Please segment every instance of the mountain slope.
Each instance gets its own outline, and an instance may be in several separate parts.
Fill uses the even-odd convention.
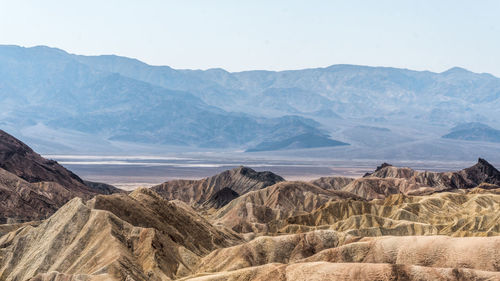
[[[281,280],[314,281],[332,280],[347,281],[353,280],[353,276],[358,280],[362,281],[383,280],[498,280],[500,276],[498,272],[485,271],[463,268],[441,268],[407,265],[385,264],[364,263],[366,264],[354,263],[339,263],[317,262],[311,262],[309,263],[281,264],[269,264],[262,266],[251,267],[233,271],[210,274],[201,274],[192,278],[181,279],[187,281],[209,281],[232,280],[253,280],[268,281]]]
[[[0,170],[0,224],[11,223],[44,219],[57,210],[58,204],[46,195],[44,191],[40,189],[37,185],[29,183],[13,174],[1,169]]]
[[[468,280],[467,276],[482,275],[495,277],[500,275],[497,271],[497,266],[494,261],[498,260],[498,254],[490,247],[499,243],[499,237],[477,238],[454,238],[439,236],[390,237],[366,238],[357,241],[351,236],[331,231],[315,231],[302,234],[287,235],[271,237],[266,236],[257,238],[250,242],[240,245],[217,250],[202,259],[197,271],[201,275],[208,275],[206,279],[200,277],[186,280],[216,280],[225,275],[231,275],[252,280],[266,280],[265,273],[269,274],[268,279],[278,278],[274,274],[280,275],[280,271],[275,267],[297,267],[302,269],[312,267],[307,273],[299,274],[298,268],[294,274],[287,269],[283,274],[290,280],[365,280],[436,280],[432,277],[450,276],[452,268],[463,267],[468,268],[471,272],[456,270],[455,277],[462,276],[463,280]],[[377,279],[377,266],[387,272],[381,276],[394,279]],[[247,277],[243,270],[260,272],[257,276]],[[264,268],[266,264],[272,265],[276,268],[270,272]],[[475,249],[467,253],[468,247],[463,245],[474,245]],[[399,265],[398,270],[392,270],[390,265]],[[359,269],[363,267],[367,270],[362,275]],[[411,271],[415,276],[410,279]],[[453,254],[459,257],[450,258]]]
[[[363,200],[361,198],[347,192],[332,190],[325,190],[311,184],[302,182],[287,182],[278,183],[259,190],[249,192],[235,199],[212,215],[212,219],[216,224],[221,224],[238,232],[252,232],[256,233],[268,231],[267,223],[310,212],[330,201],[345,199]]]
[[[0,204],[0,223],[13,222],[18,222],[43,219],[55,212],[61,206],[74,197],[89,199],[96,194],[108,194],[122,191],[111,186],[104,187],[94,184],[89,186],[79,177],[52,160],[48,160],[42,157],[25,144],[0,129],[0,195],[1,199]]]
[[[239,194],[230,188],[229,187],[225,187],[220,190],[216,192],[206,201],[202,204],[201,208],[204,209],[218,209],[226,205],[230,202],[240,196],[239,195]]]
[[[0,168],[4,169],[24,179],[29,182],[40,182],[45,181],[56,182],[64,186],[74,186],[74,188],[82,191],[83,192],[91,192],[91,189],[87,187],[79,177],[58,164],[57,162],[45,159],[35,152],[28,146],[2,130],[0,130]]]
[[[416,235],[480,236],[494,236],[500,234],[500,216],[498,212],[500,195],[488,192],[476,192],[472,191],[462,194],[445,192],[424,196],[406,196],[401,194],[389,196],[385,199],[366,201],[356,201],[342,200],[329,202],[309,213],[288,218],[268,224],[271,232],[286,233],[292,233],[308,231],[318,229],[333,229],[337,231],[344,231],[349,234],[359,236],[370,236],[393,235],[399,236]]]
[[[315,185],[324,189],[339,190],[340,190],[350,183],[355,180],[354,178],[344,177],[322,177],[320,178],[309,182],[314,185]]]

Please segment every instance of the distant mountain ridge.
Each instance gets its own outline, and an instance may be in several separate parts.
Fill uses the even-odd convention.
[[[0,126],[14,130],[36,143],[46,131],[55,132],[53,140],[45,140],[44,147],[71,151],[80,146],[72,144],[83,140],[104,151],[115,143],[170,145],[187,149],[229,149],[254,151],[287,150],[332,147],[351,156],[350,149],[362,149],[363,155],[372,151],[383,153],[382,158],[403,151],[402,158],[417,146],[449,144],[449,138],[440,138],[451,125],[472,122],[494,123],[499,118],[497,110],[500,106],[500,79],[489,74],[477,74],[461,68],[453,68],[441,73],[384,67],[373,67],[341,64],[322,68],[282,71],[255,71],[229,72],[222,69],[194,70],[179,70],[166,66],[151,66],[138,60],[113,55],[99,56],[85,56],[69,54],[61,50],[42,46],[30,48],[14,46],[0,46],[0,93],[2,97]],[[467,140],[472,137],[456,137]],[[305,135],[304,140],[296,141]]]
[[[236,112],[230,112],[208,104],[198,97],[188,92],[193,81],[182,82],[176,78],[172,79],[187,87],[165,87],[121,74],[117,71],[109,72],[93,65],[81,62],[82,58],[67,53],[61,50],[44,47],[24,48],[13,46],[0,46],[0,93],[4,99],[0,107],[3,113],[0,117],[0,124],[17,128],[31,127],[41,123],[49,128],[59,131],[79,132],[108,141],[119,141],[137,143],[170,144],[179,146],[213,148],[246,146],[268,140],[280,140],[307,133],[318,134],[325,134],[319,123],[299,116],[281,115],[274,118],[269,118]],[[128,68],[124,66],[119,68],[123,71]],[[126,61],[130,63],[136,63],[132,60]]]
[[[440,73],[383,67],[374,67],[351,65],[333,65],[329,67],[284,71],[247,71],[231,73],[222,69],[194,70],[176,70],[168,67],[150,66],[135,60],[114,56],[91,57],[77,56],[80,61],[103,70],[120,73],[125,76],[134,78],[167,88],[186,90],[200,97],[207,103],[225,108],[226,103],[230,100],[229,106],[245,112],[258,112],[260,108],[270,107],[271,113],[276,110],[295,114],[299,112],[312,114],[322,110],[328,109],[345,117],[382,116],[389,113],[408,118],[419,118],[423,116],[430,121],[443,121],[438,118],[452,119],[474,118],[485,113],[491,116],[493,108],[485,103],[499,102],[500,92],[500,79],[488,74],[478,74],[456,67]],[[489,112],[476,112],[470,105],[484,104]],[[453,109],[448,116],[442,116],[444,110]],[[267,104],[260,103],[272,96],[271,102]],[[464,109],[460,115],[457,108]],[[384,98],[382,104],[381,93]]]

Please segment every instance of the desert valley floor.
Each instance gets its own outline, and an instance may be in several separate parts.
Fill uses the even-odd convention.
[[[423,171],[382,163],[355,177],[343,176],[327,176],[309,180],[286,180],[278,173],[259,171],[243,166],[222,171],[201,179],[171,179],[159,185],[127,191],[108,184],[86,181],[53,160],[44,158],[20,141],[0,130],[0,280],[38,280],[42,281],[85,280],[396,280],[500,280],[500,172],[486,160],[481,158],[473,165],[453,170]]]
[[[191,154],[175,154],[166,156],[150,155],[59,155],[50,154],[42,156],[46,158],[55,160],[65,167],[87,180],[107,183],[126,190],[132,190],[139,187],[150,187],[174,179],[202,179],[243,165],[258,171],[271,171],[290,181],[310,181],[318,178],[335,176],[357,178],[372,171],[384,160],[321,159],[298,158],[255,155],[250,155],[243,153],[193,153]],[[467,161],[455,161],[391,160],[391,165],[403,167],[412,167],[417,170],[440,172],[458,170],[475,164],[475,160]],[[493,166],[499,166],[496,162],[492,162]]]

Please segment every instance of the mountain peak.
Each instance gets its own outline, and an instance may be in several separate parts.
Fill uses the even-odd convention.
[[[383,169],[387,167],[392,167],[394,166],[388,163],[385,162],[383,163],[379,166],[376,167],[375,171],[370,173],[370,172],[365,173],[363,176],[363,177],[367,177],[372,175],[376,175],[377,173],[378,172]]]
[[[500,185],[500,172],[496,168],[483,158],[478,158],[478,162],[475,165],[465,169],[462,171],[472,180],[473,180],[476,185],[483,183],[487,183],[491,184]]]
[[[230,170],[226,170],[216,175],[199,180],[172,180],[156,186],[151,187],[154,191],[158,193],[164,198],[168,200],[173,200],[177,199],[196,206],[200,206],[206,202],[210,201],[210,197],[214,195],[222,189],[227,188],[232,190],[240,196],[251,191],[259,190],[279,182],[285,181],[282,177],[269,171],[258,172],[248,167],[240,166]]]
[[[472,72],[464,68],[460,67],[453,67],[441,73],[444,74],[465,74],[472,73]]]
[[[267,185],[271,185],[285,180],[280,176],[275,174],[269,171],[266,171],[258,172],[251,168],[244,166],[239,166],[239,167],[228,171],[235,173],[253,180],[257,180],[259,182],[264,182],[269,184]]]
[[[379,171],[384,168],[387,167],[389,167],[394,166],[388,163],[385,162],[383,163],[379,166],[378,165],[375,171],[375,172]]]
[[[500,175],[500,172],[492,165],[489,162],[482,158],[478,158],[478,161],[476,165],[474,166],[479,168],[485,172],[490,175],[496,175],[496,174]]]

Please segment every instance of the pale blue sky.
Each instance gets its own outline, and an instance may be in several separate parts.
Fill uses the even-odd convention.
[[[26,46],[45,45],[60,48],[72,53],[93,55],[98,54],[114,54],[137,58],[153,65],[167,65],[177,68],[190,68],[201,69],[220,67],[233,71],[256,69],[282,70],[325,66],[342,63],[401,67],[420,70],[442,71],[454,66],[461,66],[476,72],[488,72],[500,77],[500,1],[449,1],[427,0],[361,1],[259,1],[218,1],[153,1],[120,1],[16,0],[8,1],[0,0],[0,43]]]

